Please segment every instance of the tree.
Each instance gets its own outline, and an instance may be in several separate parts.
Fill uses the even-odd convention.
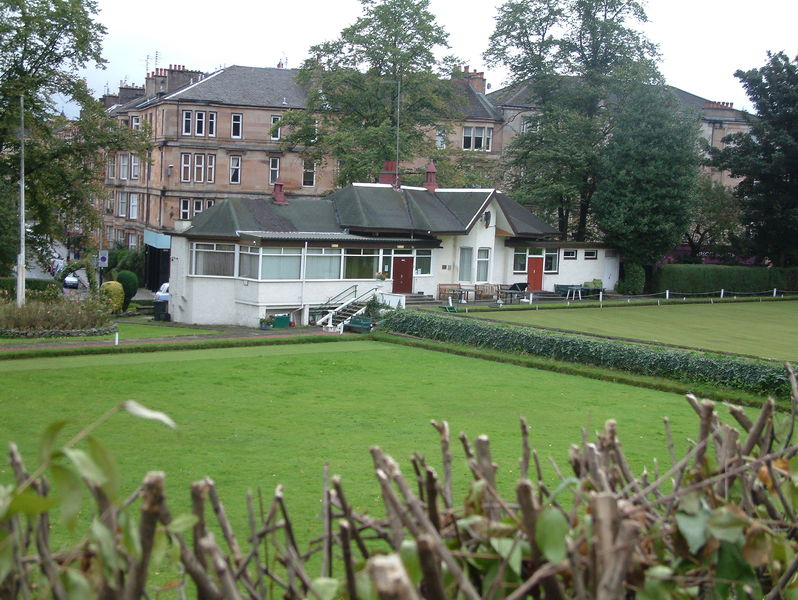
[[[685,238],[693,257],[697,257],[701,252],[712,251],[719,251],[729,248],[734,240],[736,232],[740,229],[740,219],[741,215],[740,202],[725,185],[712,179],[707,175],[702,175],[699,179],[694,198],[693,211],[693,219]]]
[[[144,134],[123,127],[108,116],[76,72],[90,62],[101,64],[100,43],[104,28],[93,20],[97,8],[93,0],[0,0],[0,219],[4,224],[10,215],[17,214],[20,138],[20,97],[24,96],[25,114],[25,164],[27,220],[32,221],[30,242],[42,252],[49,239],[63,237],[68,228],[90,230],[97,222],[92,200],[101,191],[102,152],[125,148],[144,154],[148,145]],[[18,227],[4,227],[0,228],[0,274],[7,273],[15,260]],[[80,117],[72,122],[59,114],[52,100],[56,94],[80,107]]]
[[[778,266],[798,265],[798,128],[798,57],[792,62],[784,52],[769,55],[769,60],[762,68],[745,71],[739,70],[734,74],[742,83],[758,115],[750,121],[750,131],[724,137],[725,149],[713,151],[714,164],[720,168],[729,169],[732,175],[744,178],[735,188],[735,193],[742,203],[742,221],[752,252]]]
[[[599,158],[611,133],[612,120],[607,102],[630,82],[657,83],[661,79],[654,62],[656,56],[655,47],[631,27],[632,23],[646,21],[641,3],[631,0],[510,0],[500,7],[496,26],[485,58],[491,64],[503,64],[509,68],[516,82],[526,82],[530,87],[538,113],[523,133],[517,136],[510,148],[508,165],[513,194],[542,214],[556,216],[562,237],[582,240],[590,235],[590,208],[597,181]]]
[[[682,240],[689,226],[699,163],[697,122],[676,111],[676,100],[662,87],[635,85],[619,98],[613,132],[599,166],[603,175],[599,178],[593,205],[596,222],[603,234],[605,241],[619,249],[627,262],[645,266],[653,263]]]
[[[354,181],[372,180],[386,160],[395,160],[397,152],[397,112],[399,120],[399,152],[402,159],[410,159],[422,155],[429,155],[432,142],[428,132],[440,122],[452,116],[453,95],[450,86],[439,77],[447,63],[438,61],[433,53],[437,47],[448,47],[447,35],[428,10],[429,0],[361,0],[364,14],[352,25],[342,30],[339,39],[313,46],[298,75],[298,81],[309,91],[305,111],[288,111],[280,125],[289,129],[283,144],[289,147],[304,147],[305,155],[316,160],[339,160],[338,183],[342,185]]]

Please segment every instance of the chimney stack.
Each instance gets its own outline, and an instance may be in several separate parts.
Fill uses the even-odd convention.
[[[397,161],[385,161],[383,165],[383,169],[380,173],[378,179],[378,183],[392,185],[398,189],[400,186],[400,179],[398,174]]]
[[[438,185],[436,179],[436,174],[437,170],[435,166],[433,161],[430,160],[427,166],[424,185],[422,186],[432,193],[434,193],[438,189]]]
[[[280,176],[274,183],[273,198],[273,204],[283,206],[290,204],[286,201],[284,191],[283,189],[284,185]]]

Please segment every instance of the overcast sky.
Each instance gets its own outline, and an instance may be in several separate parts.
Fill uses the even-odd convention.
[[[108,63],[106,70],[88,69],[85,74],[90,87],[100,96],[107,88],[114,93],[122,80],[142,86],[147,71],[159,67],[177,64],[207,72],[232,64],[275,67],[282,59],[290,68],[299,67],[310,45],[335,38],[362,13],[359,0],[299,0],[278,3],[273,0],[240,0],[229,4],[209,1],[141,0],[131,3],[114,0],[98,0],[100,11],[98,18],[108,29],[103,51]],[[713,101],[733,101],[735,108],[752,109],[740,84],[733,76],[734,70],[760,67],[767,61],[767,51],[784,51],[793,59],[798,53],[798,36],[794,33],[798,16],[798,1],[786,0],[649,0],[647,7],[649,22],[642,27],[649,39],[659,45],[662,58],[661,69],[669,84]],[[496,7],[503,3],[496,0],[431,0],[431,10],[450,35],[450,52],[475,70],[485,70],[493,91],[507,84],[505,72],[487,70],[481,57],[493,30]]]

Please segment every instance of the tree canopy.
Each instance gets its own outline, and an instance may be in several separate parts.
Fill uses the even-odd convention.
[[[750,132],[733,134],[724,138],[725,148],[714,152],[714,164],[721,168],[729,169],[732,175],[742,177],[734,192],[742,201],[742,221],[751,252],[779,267],[798,264],[798,144],[798,56],[794,61],[781,52],[770,55],[765,66],[745,71],[739,70],[734,74],[742,83],[757,113],[756,117],[750,120]]]
[[[93,0],[0,0],[0,274],[7,273],[15,260],[17,244],[17,209],[20,139],[20,97],[24,96],[26,159],[25,163],[27,219],[32,222],[32,243],[41,251],[49,238],[63,236],[68,228],[88,230],[97,221],[92,199],[100,192],[102,151],[128,148],[132,151],[144,153],[147,146],[143,134],[123,127],[107,115],[78,74],[78,69],[90,63],[104,64],[100,52],[104,27],[94,20],[97,8]],[[53,101],[55,95],[77,104],[81,112],[79,119],[71,121],[59,114]]]
[[[591,228],[591,202],[596,189],[600,158],[612,133],[613,119],[611,101],[633,83],[642,85],[659,83],[661,78],[655,66],[656,48],[632,26],[647,19],[641,3],[628,0],[509,0],[499,8],[496,26],[484,58],[491,64],[503,64],[509,68],[516,83],[528,86],[532,94],[529,101],[535,105],[536,115],[509,147],[509,179],[514,195],[544,216],[556,219],[562,237],[583,240],[595,233]]]
[[[696,121],[678,112],[674,98],[662,87],[635,85],[619,98],[613,132],[599,165],[600,174],[593,205],[596,222],[606,241],[621,250],[627,262],[650,266],[682,240],[690,223],[699,162]]]
[[[338,184],[371,180],[380,170],[385,160],[395,160],[397,149],[397,113],[399,120],[399,152],[402,160],[429,154],[432,142],[428,132],[452,115],[452,90],[440,76],[452,61],[438,61],[434,54],[435,48],[448,48],[447,35],[429,10],[429,0],[362,0],[363,14],[354,24],[344,29],[337,39],[313,46],[299,73],[298,80],[308,90],[307,111],[289,111],[281,123],[289,132],[285,138],[285,145],[302,149],[310,157],[320,160],[338,160]]]

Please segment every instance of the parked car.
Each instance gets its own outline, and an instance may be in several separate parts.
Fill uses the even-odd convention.
[[[76,273],[72,272],[67,275],[64,279],[63,287],[67,288],[71,288],[78,289],[80,281]]]

